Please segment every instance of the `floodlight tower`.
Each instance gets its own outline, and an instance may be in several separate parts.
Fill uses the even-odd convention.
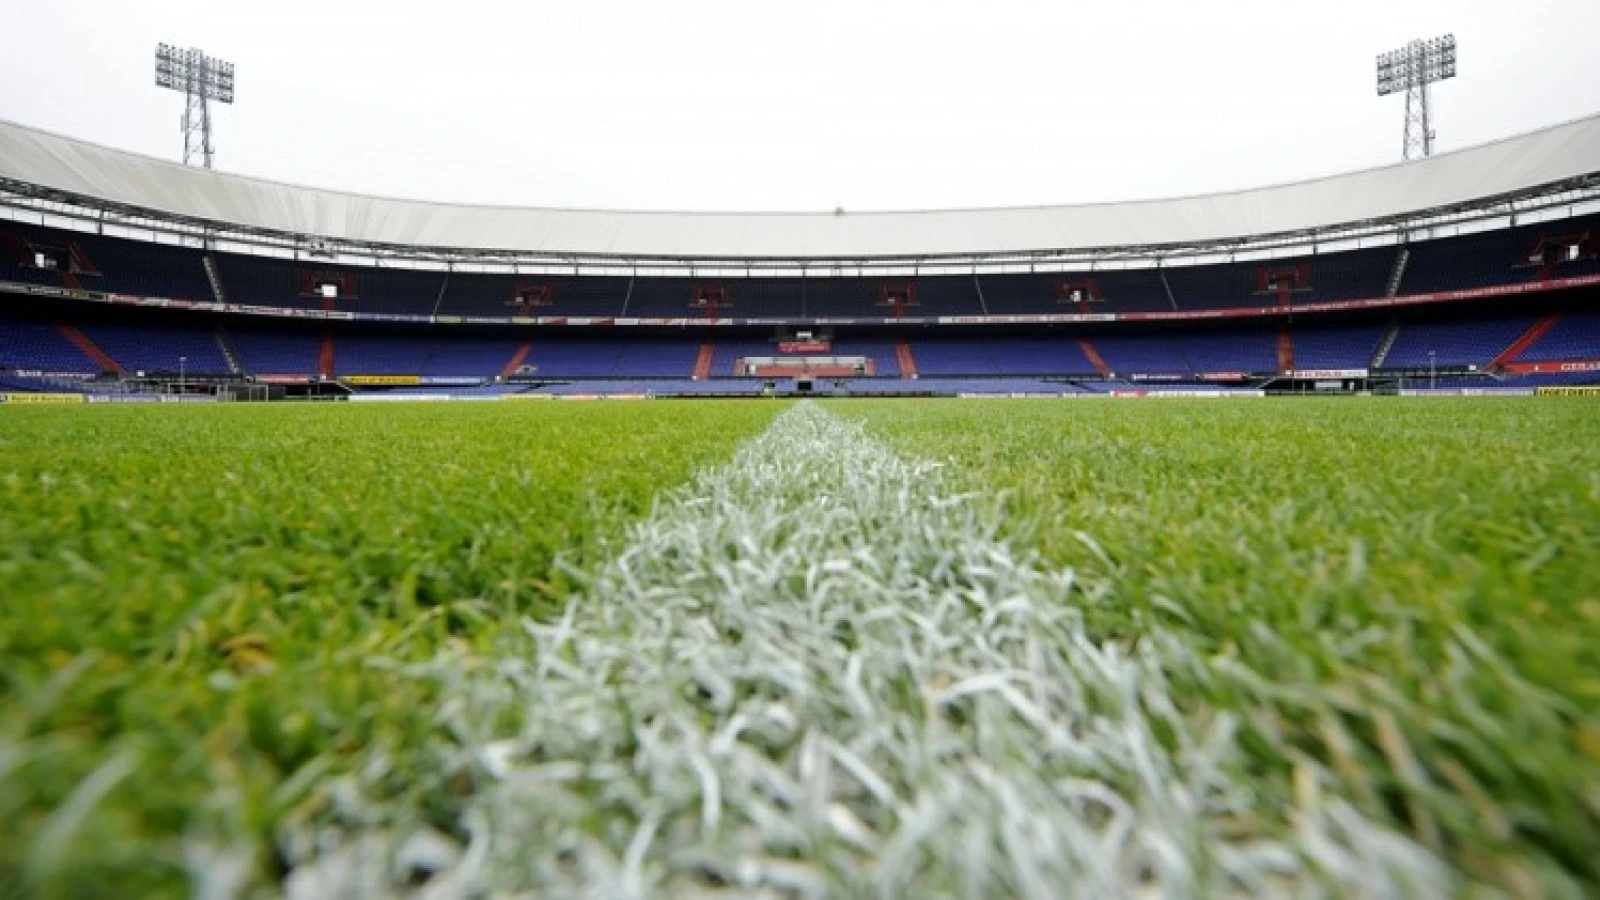
[[[214,152],[209,105],[211,100],[231,105],[234,99],[234,67],[231,63],[209,56],[196,48],[182,49],[164,43],[157,46],[155,57],[156,86],[185,94],[186,102],[181,124],[184,137],[184,165],[191,165],[198,156],[207,170],[212,168]]]
[[[1413,40],[1405,46],[1378,56],[1376,60],[1377,94],[1381,96],[1404,91],[1406,95],[1403,159],[1431,155],[1435,133],[1432,128],[1429,84],[1456,76],[1457,48],[1453,33],[1427,40]]]

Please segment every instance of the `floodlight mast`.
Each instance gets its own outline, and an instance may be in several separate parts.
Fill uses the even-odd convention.
[[[1430,87],[1432,83],[1455,77],[1457,68],[1457,45],[1452,33],[1426,40],[1414,40],[1405,46],[1379,55],[1376,59],[1377,92],[1380,97],[1404,91],[1406,96],[1403,147],[1403,160],[1431,155],[1436,134],[1432,126]]]
[[[184,165],[193,165],[197,157],[207,170],[213,167],[214,149],[209,104],[211,100],[231,105],[234,99],[234,64],[209,56],[195,48],[183,49],[164,43],[157,46],[155,57],[156,85],[185,95],[185,108],[181,123],[184,139]]]

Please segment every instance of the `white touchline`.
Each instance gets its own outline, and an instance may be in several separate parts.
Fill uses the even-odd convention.
[[[473,786],[467,848],[435,847],[424,896],[699,896],[714,888],[792,895],[1101,897],[1353,893],[1372,897],[1449,895],[1449,868],[1419,846],[1367,819],[1340,799],[1332,776],[1308,761],[1295,761],[1295,805],[1267,809],[1238,765],[1234,719],[1179,708],[1168,690],[1168,676],[1205,677],[1210,664],[1179,636],[1153,629],[1131,646],[1098,642],[1086,632],[1069,573],[1049,570],[1007,542],[997,503],[953,492],[936,463],[902,458],[854,424],[803,401],[721,466],[666,494],[557,622],[529,626],[490,667],[447,660],[429,670],[453,692],[440,720],[455,738],[438,749],[442,777],[465,776]],[[420,837],[376,843],[369,832],[308,853],[286,882],[292,896],[398,893],[390,855],[414,858]]]

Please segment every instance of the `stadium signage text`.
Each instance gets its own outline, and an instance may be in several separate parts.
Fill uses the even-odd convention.
[[[0,395],[0,399],[9,404],[29,405],[81,404],[85,402],[85,395],[76,393],[8,393]]]
[[[87,381],[95,377],[93,374],[81,372],[58,372],[42,370],[19,369],[12,372],[15,376],[25,378],[48,378],[62,380]]]
[[[1540,374],[1594,372],[1600,371],[1600,360],[1581,361],[1516,363],[1508,363],[1504,365],[1504,369],[1509,372],[1521,374]]]
[[[1266,392],[1259,390],[1196,390],[1171,389],[1167,390],[1110,391],[1109,396],[1116,398],[1158,398],[1211,399],[1237,397],[1264,397]]]
[[[351,375],[342,378],[347,384],[361,386],[415,386],[421,384],[421,376],[413,375]]]
[[[1313,379],[1330,379],[1363,378],[1369,376],[1369,371],[1363,367],[1358,369],[1297,369],[1290,372],[1291,377]]]

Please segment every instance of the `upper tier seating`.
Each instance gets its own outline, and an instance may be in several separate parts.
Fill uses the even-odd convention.
[[[587,316],[610,317],[622,315],[629,291],[629,279],[620,277],[558,277],[460,273],[453,273],[449,279],[439,311],[439,315],[454,316],[504,318],[510,316]],[[542,285],[549,287],[542,305],[518,305],[516,298],[519,288],[531,288]]]
[[[184,247],[101,236],[82,232],[47,229],[15,223],[0,223],[0,280],[61,287],[76,285],[88,290],[187,300],[212,300],[212,292],[204,272],[201,251]],[[53,247],[71,257],[73,247],[80,266],[69,264],[70,278],[57,271],[47,271],[22,265],[32,245]]]
[[[1538,230],[1520,229],[1476,234],[1442,240],[1417,242],[1410,245],[1411,256],[1401,287],[1401,294],[1427,293],[1517,283],[1536,279],[1539,268],[1527,264],[1524,258]]]
[[[242,304],[366,313],[504,318],[511,315],[693,318],[705,312],[692,303],[697,284],[721,287],[729,298],[717,314],[741,318],[895,317],[895,307],[881,303],[886,289],[915,289],[915,302],[901,306],[902,314],[915,317],[1071,313],[1153,313],[1276,305],[1279,298],[1260,281],[1266,271],[1295,271],[1291,304],[1383,297],[1400,248],[1382,247],[1197,266],[1169,264],[1161,268],[1013,274],[832,277],[822,270],[812,277],[700,279],[614,276],[524,275],[327,264],[322,261],[219,253],[214,256],[228,301]],[[0,280],[186,300],[214,300],[199,249],[0,221]],[[1600,257],[1537,263],[1527,258],[1542,239],[1596,231],[1600,217],[1585,217],[1412,243],[1399,292],[1404,295],[1600,273]],[[33,247],[52,247],[72,258],[66,272],[31,267]],[[306,279],[324,275],[343,282],[342,296],[327,301]],[[1082,304],[1062,300],[1063,287],[1093,285],[1094,298]],[[545,289],[537,305],[518,305],[517,290],[533,285]]]

